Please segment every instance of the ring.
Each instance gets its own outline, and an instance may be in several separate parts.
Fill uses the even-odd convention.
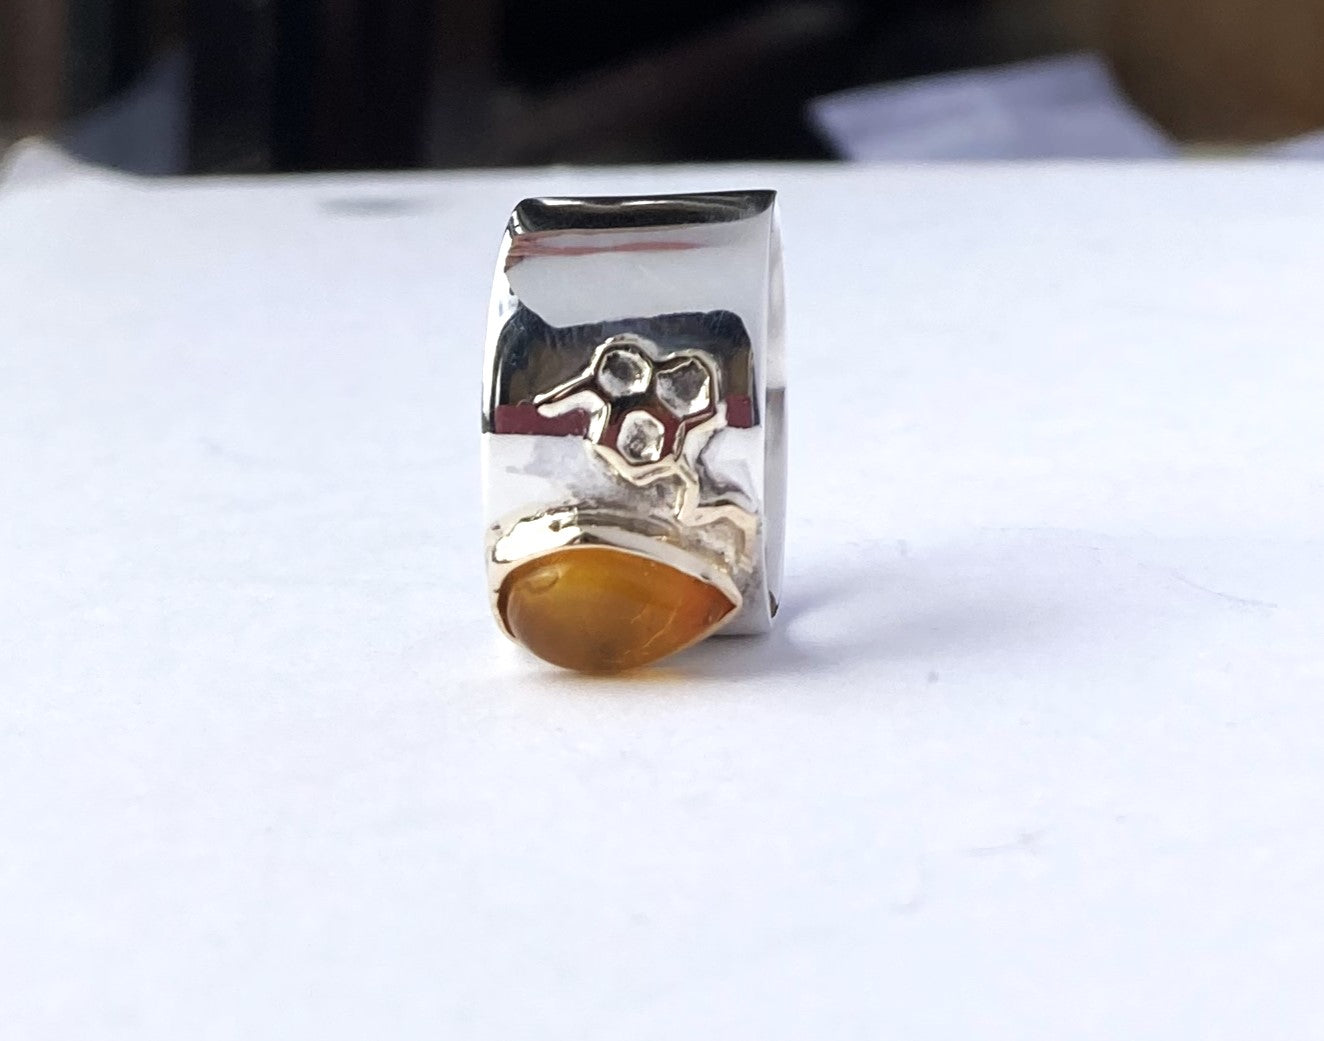
[[[784,325],[780,238],[774,191],[741,191],[671,196],[530,199],[520,203],[509,218],[494,281],[485,354],[483,433],[486,562],[491,606],[503,632],[555,666],[605,674],[647,665],[712,635],[766,633],[779,607],[785,498]]]

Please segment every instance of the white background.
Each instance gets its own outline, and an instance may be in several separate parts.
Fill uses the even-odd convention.
[[[1324,1035],[1324,552],[1324,167],[1234,165],[813,168],[783,167],[182,183],[64,174],[0,188],[0,1035],[16,1039],[752,1039],[1308,1038]],[[486,613],[477,467],[481,343],[491,269],[505,215],[522,194],[734,188],[782,190],[791,313],[791,498],[785,616],[769,639],[712,641],[646,676],[596,681],[553,672],[504,641]]]

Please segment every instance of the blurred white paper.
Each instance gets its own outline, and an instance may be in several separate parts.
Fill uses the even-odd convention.
[[[89,169],[57,145],[43,138],[32,137],[19,140],[6,151],[0,152],[0,188],[12,185],[39,183],[87,173]]]
[[[901,83],[855,89],[811,101],[811,119],[839,152],[848,159],[1157,158],[1175,154],[1175,145],[1125,100],[1104,63],[1095,55],[1079,54],[988,69],[930,76]]]
[[[1261,156],[1271,158],[1312,159],[1324,159],[1324,129],[1300,136],[1276,142],[1263,147],[1259,152]]]

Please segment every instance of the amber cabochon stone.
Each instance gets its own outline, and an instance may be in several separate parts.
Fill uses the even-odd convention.
[[[583,672],[612,673],[643,666],[678,651],[704,636],[737,605],[712,584],[661,563],[617,549],[594,546],[556,550],[519,565],[505,578],[498,597],[498,608],[511,634],[534,654],[555,665]]]

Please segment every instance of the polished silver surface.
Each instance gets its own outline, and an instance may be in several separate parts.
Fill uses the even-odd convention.
[[[489,586],[494,602],[509,569],[540,554],[573,545],[606,545],[659,560],[720,587],[737,606],[719,631],[730,634],[766,632],[776,612],[780,588],[785,484],[783,329],[781,254],[774,192],[741,191],[660,197],[528,199],[515,208],[503,238],[489,315],[483,411],[484,472]]]

